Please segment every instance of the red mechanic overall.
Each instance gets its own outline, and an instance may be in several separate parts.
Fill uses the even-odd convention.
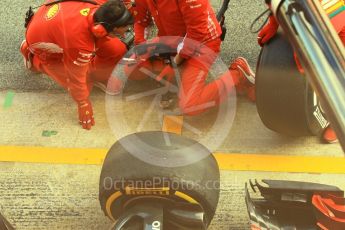
[[[60,85],[64,88],[68,90],[72,97],[79,105],[79,116],[80,122],[91,121],[92,124],[82,124],[83,128],[90,129],[94,123],[91,104],[88,99],[93,83],[98,82],[106,84],[115,65],[127,51],[125,44],[121,42],[118,38],[105,36],[97,39],[91,31],[91,27],[94,23],[92,15],[100,5],[77,1],[67,1],[47,6],[41,6],[31,20],[26,32],[26,44],[25,39],[21,47],[21,51],[25,58],[28,59],[27,51],[30,51],[30,62],[31,66],[27,66],[30,70],[44,73],[48,75]],[[84,115],[80,114],[83,110],[83,102],[87,110]],[[97,4],[103,4],[106,0],[98,0]]]
[[[204,111],[210,104],[217,105],[225,98],[234,84],[238,86],[240,82],[247,83],[243,75],[247,75],[254,79],[254,75],[245,59],[241,58],[234,62],[230,70],[231,74],[227,73],[223,75],[215,81],[208,83],[205,82],[209,69],[220,51],[221,39],[220,41],[221,30],[215,14],[208,0],[136,0],[135,11],[134,9],[135,21],[134,27],[135,33],[135,43],[138,44],[145,41],[145,29],[152,24],[152,17],[158,29],[158,37],[167,36],[178,36],[181,38],[179,42],[174,41],[170,42],[177,48],[177,56],[184,61],[181,65],[181,87],[179,93],[179,107],[184,114],[195,115]]]

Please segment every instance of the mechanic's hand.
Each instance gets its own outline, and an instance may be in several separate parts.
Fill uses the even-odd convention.
[[[157,75],[156,80],[160,82],[161,81],[162,81],[164,77],[166,80],[165,85],[169,85],[172,81],[175,75],[175,71],[173,67],[171,65],[167,64],[162,70],[158,76]]]
[[[279,25],[274,16],[270,14],[268,23],[264,26],[258,34],[258,38],[257,36],[259,46],[263,46],[266,43],[273,37],[274,37],[277,32]]]
[[[85,129],[90,130],[93,125],[94,127],[95,123],[93,115],[93,111],[91,103],[88,99],[83,101],[78,102],[78,106],[79,120],[80,125],[82,125],[82,128]]]

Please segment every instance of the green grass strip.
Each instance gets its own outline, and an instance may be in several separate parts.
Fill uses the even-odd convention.
[[[5,102],[4,100],[3,108],[6,109],[11,107],[13,103],[13,99],[15,94],[13,91],[8,91],[5,97]]]

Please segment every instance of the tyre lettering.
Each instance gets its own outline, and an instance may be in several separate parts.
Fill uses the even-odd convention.
[[[166,187],[160,188],[136,188],[126,187],[125,190],[127,195],[169,195],[170,193],[170,189]]]
[[[328,124],[328,122],[323,115],[319,107],[316,107],[315,111],[313,113],[314,117],[315,117],[322,128],[326,128]]]
[[[161,223],[158,221],[154,221],[152,224],[152,230],[160,230],[161,228],[160,229]]]

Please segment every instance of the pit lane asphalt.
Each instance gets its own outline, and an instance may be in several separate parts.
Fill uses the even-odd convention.
[[[101,211],[98,201],[98,187],[101,165],[77,165],[0,162],[0,197],[1,211],[19,229],[108,229],[111,224]],[[23,146],[28,148],[32,146],[74,148],[102,148],[107,149],[116,141],[116,137],[110,128],[105,115],[105,105],[104,94],[99,91],[95,91],[92,96],[95,107],[96,126],[90,131],[82,130],[76,120],[76,112],[73,101],[63,92],[51,90],[30,92],[14,91],[14,96],[11,107],[6,108],[0,107],[0,116],[4,121],[1,126],[0,139],[0,146]],[[294,138],[287,138],[270,131],[263,126],[255,111],[255,105],[240,97],[234,124],[226,140],[219,148],[220,152],[250,154],[254,153],[283,155],[332,156],[343,157],[342,150],[338,144],[330,145],[319,144],[317,137]],[[215,217],[210,228],[216,230],[234,229],[242,230],[249,229],[249,222],[244,201],[244,184],[250,179],[266,179],[297,180],[330,184],[345,189],[345,179],[344,174],[331,174],[238,171],[223,171],[221,173],[221,183],[220,200]],[[134,122],[142,116],[136,108],[149,105],[144,98],[135,108],[128,120]],[[155,119],[148,121],[145,127],[150,130],[159,128],[160,123]],[[203,131],[203,124],[207,124],[209,117],[203,117],[198,128]],[[52,159],[59,159],[58,153],[52,154],[48,150],[45,154]],[[43,135],[44,130],[54,131],[56,135],[48,136]],[[4,101],[7,90],[0,92],[0,101]],[[7,154],[4,150],[1,157]]]
[[[110,220],[105,217],[100,208],[98,200],[98,185],[99,175],[101,170],[101,166],[69,165],[57,165],[37,164],[15,163],[0,163],[0,196],[1,212],[17,229],[34,230],[54,229],[97,230],[109,229],[111,225]],[[249,230],[249,221],[244,200],[245,194],[244,185],[248,180],[253,178],[262,179],[266,178],[275,179],[284,179],[306,181],[318,183],[325,183],[338,186],[345,190],[345,178],[343,175],[311,174],[298,174],[251,172],[239,172],[221,171],[221,183],[220,198],[215,216],[209,229],[212,230]]]

